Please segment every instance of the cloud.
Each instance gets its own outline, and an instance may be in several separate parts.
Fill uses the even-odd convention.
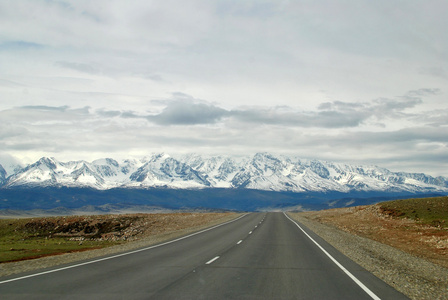
[[[423,67],[425,68],[420,68],[419,71],[420,74],[429,75],[440,78],[444,79],[448,79],[448,73],[445,68],[441,67]]]
[[[407,116],[404,112],[406,109],[413,108],[419,104],[423,103],[422,99],[418,98],[410,97],[404,97],[403,96],[404,100],[386,99],[378,99],[374,100],[373,105],[366,105],[366,112],[377,118],[379,120],[383,120],[386,118],[402,118]]]
[[[43,47],[43,45],[37,43],[22,41],[6,41],[8,42],[1,43],[0,46],[0,51],[16,51],[29,50],[38,49]]]
[[[68,62],[62,61],[60,61],[55,63],[56,65],[61,67],[70,69],[85,73],[92,74],[96,75],[101,73],[101,71],[97,66],[93,64],[79,63]]]
[[[36,126],[46,124],[48,125],[53,124],[74,124],[84,122],[92,117],[89,107],[77,108],[71,108],[68,106],[58,106],[35,105],[31,106],[26,106],[18,107],[6,110],[0,111],[0,124],[13,124],[18,126]],[[30,127],[29,130],[33,129]]]
[[[0,128],[0,139],[7,139],[12,137],[25,136],[30,132],[25,128],[24,127],[11,124],[4,124],[0,123],[2,125]]]
[[[260,125],[273,125],[304,128],[352,128],[362,126],[369,122],[373,124],[378,120],[395,119],[410,119],[415,120],[416,114],[410,114],[405,111],[423,103],[422,96],[440,93],[438,89],[421,89],[415,91],[411,91],[396,99],[381,98],[366,102],[359,102],[355,103],[339,101],[327,102],[318,105],[317,110],[311,111],[299,111],[287,106],[263,107],[244,107],[227,110],[218,106],[182,93],[173,93],[172,98],[167,100],[152,100],[151,104],[164,108],[160,112],[150,114],[138,113],[133,111],[113,112],[114,116],[120,116],[126,119],[145,119],[152,123],[163,126],[178,125],[186,125],[190,126],[199,125],[236,122]],[[105,113],[100,111],[101,115]]]
[[[140,153],[155,149],[184,151],[202,149],[206,152],[292,151],[311,157],[322,158],[375,160],[404,157],[412,163],[412,155],[424,162],[422,153],[448,153],[434,131],[446,132],[448,116],[445,91],[437,88],[446,86],[448,65],[446,59],[448,19],[445,15],[448,3],[436,1],[430,5],[417,1],[402,1],[399,6],[387,0],[350,2],[344,1],[213,1],[191,0],[180,5],[175,0],[155,1],[136,0],[131,3],[117,0],[77,1],[24,1],[0,1],[0,65],[2,69],[0,115],[0,149],[31,156],[42,155],[77,154],[107,156],[109,152]],[[417,128],[435,129],[417,135]]]
[[[409,91],[410,92],[406,93],[405,97],[419,97],[431,95],[437,95],[441,94],[441,90],[437,88],[421,88],[421,89]]]
[[[121,118],[134,119],[145,119],[152,123],[165,126],[176,125],[195,125],[214,124],[226,122],[236,122],[263,125],[276,125],[296,127],[339,128],[348,127],[357,127],[366,118],[363,113],[353,112],[342,112],[329,110],[317,112],[313,111],[309,112],[298,112],[291,109],[286,109],[281,107],[261,108],[257,107],[227,110],[211,104],[201,103],[197,103],[187,100],[181,100],[177,101],[166,101],[164,109],[159,113],[148,115],[144,115],[129,111],[125,111],[120,113]]]
[[[348,118],[350,116],[355,119],[357,118],[359,122],[353,125],[358,125],[372,118],[379,120],[383,120],[387,118],[404,119],[408,119],[415,116],[415,114],[404,113],[407,110],[413,108],[423,103],[422,97],[432,95],[436,95],[440,94],[440,89],[420,89],[407,92],[404,96],[398,97],[394,99],[388,98],[381,98],[375,99],[370,102],[359,102],[353,103],[340,101],[328,102],[320,104],[318,108],[329,115],[338,113],[340,117],[344,117]]]
[[[241,122],[271,125],[279,125],[297,127],[307,127],[330,128],[352,127],[356,127],[363,121],[364,117],[359,114],[346,113],[335,111],[308,112],[280,111],[274,108],[269,108],[267,109],[237,110],[233,110],[231,113],[232,118]]]
[[[421,97],[440,93],[440,89],[418,89],[420,90],[410,91],[404,96],[397,99],[380,98],[367,102],[351,102],[337,101],[321,103],[318,107],[318,111],[304,111],[300,112],[291,110],[287,111],[276,108],[244,110],[234,110],[230,113],[232,117],[244,122],[267,124],[273,124],[298,127],[337,128],[342,128],[357,127],[365,123],[371,119],[383,120],[387,118],[404,119],[408,119],[416,114],[405,114],[406,110],[415,107],[423,102]]]
[[[10,80],[0,79],[0,86],[9,87],[25,87],[25,85],[23,85],[23,84],[11,81]]]
[[[420,123],[435,117],[432,123],[442,125],[445,114],[442,110],[427,112],[423,115],[416,113],[405,113],[409,109],[414,108],[423,102],[422,97],[440,93],[439,89],[419,89],[407,93],[403,96],[394,99],[384,98],[375,99],[369,102],[348,102],[340,101],[326,102],[319,105],[316,110],[301,111],[287,106],[263,107],[243,107],[231,109],[225,109],[206,101],[195,98],[183,93],[174,93],[170,99],[164,100],[151,100],[152,109],[159,107],[158,111],[152,112],[138,112],[131,110],[117,110],[97,109],[91,111],[91,107],[73,108],[66,106],[47,106],[43,105],[23,106],[15,109],[3,111],[4,120],[22,119],[28,122],[43,122],[43,120],[49,120],[61,122],[79,122],[87,120],[104,119],[109,121],[113,118],[144,120],[159,126],[190,126],[219,124],[231,127],[236,123],[243,124],[305,128],[326,128],[330,129],[345,128],[355,128],[374,123],[380,120],[384,121],[390,119],[395,121],[399,119],[408,120],[415,122],[421,117]]]
[[[33,115],[38,116],[45,116],[43,115],[52,116],[48,119],[58,118],[59,117],[66,118],[70,116],[74,119],[76,115],[89,115],[90,106],[86,106],[81,108],[70,108],[68,105],[56,107],[54,106],[35,105],[30,106],[22,106],[17,108],[17,111],[21,111],[25,114]]]
[[[247,107],[236,110],[227,110],[213,104],[190,100],[171,100],[164,103],[159,113],[153,114],[132,111],[82,108],[78,109],[64,106],[29,106],[0,111],[0,147],[6,153],[13,153],[28,157],[51,155],[71,160],[79,158],[85,159],[89,157],[124,156],[137,153],[141,155],[152,151],[181,152],[201,152],[223,154],[247,154],[262,151],[298,155],[304,158],[313,158],[352,163],[377,163],[382,166],[392,166],[399,171],[407,170],[412,171],[412,166],[427,161],[438,174],[444,174],[435,158],[446,158],[448,138],[440,128],[424,126],[425,119],[418,123],[422,125],[396,130],[382,129],[376,132],[355,125],[373,115],[364,115],[370,108],[383,105],[373,101],[368,103],[356,104],[341,102],[330,102],[313,111],[299,112],[290,107],[273,107],[269,108]],[[410,104],[399,105],[393,102],[392,107],[398,111],[408,108]],[[402,168],[398,168],[400,160]]]
[[[186,101],[176,101],[174,102],[170,102],[160,114],[145,117],[150,121],[160,125],[191,125],[210,124],[214,124],[230,114],[224,109],[211,105],[200,103],[194,103]]]
[[[411,119],[417,123],[424,123],[428,126],[437,127],[448,126],[448,109],[439,109],[437,110],[427,111],[420,114]]]
[[[65,106],[61,106],[57,107],[40,105],[35,105],[33,106],[27,106],[17,107],[20,109],[26,110],[30,110],[49,111],[54,111],[65,112],[70,107],[66,105]]]
[[[122,115],[123,113],[117,110],[112,110],[99,109],[95,112],[100,116],[108,118],[116,117]]]

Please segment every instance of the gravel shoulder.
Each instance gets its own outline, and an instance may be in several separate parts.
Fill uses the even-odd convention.
[[[322,218],[321,212],[303,212],[301,213],[289,213],[290,216],[304,225],[313,231],[345,255],[376,276],[407,296],[412,299],[448,299],[448,269],[439,264],[434,263],[426,259],[414,255],[381,242],[365,237],[350,231],[350,226],[346,223],[342,226],[336,226],[337,222],[329,222],[327,218]],[[333,216],[337,215],[345,219],[344,214],[334,210],[323,214],[328,214]],[[351,225],[354,228],[363,226],[361,219],[356,219],[358,223],[354,222]],[[406,242],[412,244],[412,239]],[[387,230],[387,228],[382,228],[381,231]]]
[[[148,230],[142,230],[141,234],[133,237],[133,239],[122,244],[105,248],[50,256],[34,259],[15,262],[0,263],[0,277],[52,267],[60,265],[119,253],[153,245],[183,236],[235,219],[242,214],[236,213],[195,213],[185,218],[185,214],[176,216],[176,214],[161,214],[156,217],[160,220],[156,221],[163,226],[148,226]],[[165,226],[168,222],[172,226]],[[177,222],[172,222],[174,217]]]

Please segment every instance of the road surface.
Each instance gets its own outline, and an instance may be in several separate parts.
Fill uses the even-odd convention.
[[[59,267],[0,279],[0,296],[1,300],[12,299],[345,299],[408,299],[348,259],[303,226],[294,222],[282,213],[252,213],[218,227],[159,245],[124,254]]]

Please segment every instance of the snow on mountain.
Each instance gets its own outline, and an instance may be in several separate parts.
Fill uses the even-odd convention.
[[[206,188],[240,188],[279,191],[304,192],[309,191],[317,191],[321,192],[332,191],[346,192],[355,191],[421,192],[448,192],[448,177],[433,177],[420,173],[392,172],[386,169],[374,166],[359,166],[315,160],[306,160],[294,157],[278,156],[267,153],[259,153],[253,156],[240,157],[220,156],[208,156],[197,154],[191,154],[175,157],[162,153],[157,153],[141,159],[127,159],[120,162],[111,158],[99,159],[92,162],[80,161],[61,162],[53,158],[43,158],[9,176],[0,164],[0,185],[7,188],[26,186],[50,186],[89,187],[97,189],[108,189],[117,187],[136,188],[164,187],[177,189]]]
[[[120,166],[114,159],[108,159],[98,160],[91,163],[84,161],[59,162],[54,158],[42,158],[35,163],[30,165],[11,176],[7,178],[6,187],[21,186],[57,186],[80,187],[91,187],[99,189],[105,189],[119,186],[128,181],[126,175],[121,171]]]
[[[6,180],[7,174],[6,170],[4,169],[2,165],[0,165],[0,186],[4,184],[5,184]]]
[[[197,154],[189,154],[181,157],[178,159],[189,165],[193,169],[201,173],[208,175],[208,180],[213,187],[225,188],[229,188],[233,187],[231,181],[232,178],[236,175],[240,168],[240,165],[248,158],[240,158],[221,156],[204,156]]]
[[[2,169],[6,172],[4,176],[5,176],[5,178],[21,170],[26,165],[24,165],[15,158],[12,156],[8,155],[4,153],[0,153],[0,163],[1,169]],[[0,171],[0,179],[2,176],[2,171]],[[0,181],[1,183],[1,178]]]
[[[132,182],[129,186],[152,187],[167,186],[175,188],[195,188],[210,187],[211,183],[207,179],[207,174],[196,171],[188,165],[173,158],[166,154],[158,154],[153,156],[150,160],[131,174],[129,178]]]
[[[51,158],[41,158],[40,160],[28,166],[22,170],[8,177],[7,180],[6,185],[20,185],[26,184],[31,185],[43,185],[41,186],[53,185],[57,183],[57,174],[55,170],[57,167],[55,160]]]

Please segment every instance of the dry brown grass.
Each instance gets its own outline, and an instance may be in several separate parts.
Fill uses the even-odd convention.
[[[418,220],[403,217],[401,214],[390,214],[390,211],[384,209],[384,205],[380,203],[375,205],[333,209],[322,211],[300,213],[305,217],[323,223],[332,225],[349,233],[368,238],[378,241],[419,257],[426,259],[442,266],[448,268],[448,229],[444,226],[440,226],[440,223],[428,224],[423,223]],[[413,201],[421,207],[423,203]],[[448,201],[445,196],[443,201]],[[410,204],[404,202],[400,204]]]

